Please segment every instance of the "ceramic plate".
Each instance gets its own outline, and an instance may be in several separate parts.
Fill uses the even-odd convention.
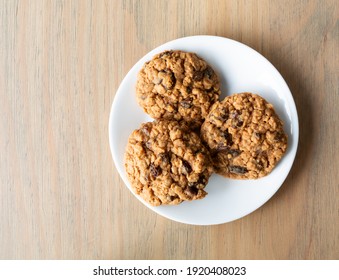
[[[157,213],[172,220],[188,224],[201,225],[209,225],[225,223],[238,219],[254,211],[270,199],[280,187],[286,178],[292,166],[296,154],[298,143],[298,118],[295,104],[291,93],[285,81],[272,64],[260,54],[249,47],[236,41],[220,37],[210,36],[192,36],[174,40],[157,47],[138,61],[126,75],[117,91],[112,105],[109,122],[109,138],[112,155],[117,169],[128,189],[132,191],[124,169],[124,154],[129,135],[143,123],[152,120],[137,104],[135,94],[135,87],[137,74],[145,62],[150,60],[154,55],[164,50],[176,49],[196,53],[210,64],[218,74],[221,81],[221,99],[228,95],[247,91],[258,94],[274,105],[276,112],[284,122],[284,128],[288,136],[288,147],[287,152],[275,168],[268,176],[255,180],[240,180],[228,179],[215,174],[212,175],[205,189],[209,194],[203,199],[190,202],[184,202],[180,205],[152,207],[136,196],[142,203]]]

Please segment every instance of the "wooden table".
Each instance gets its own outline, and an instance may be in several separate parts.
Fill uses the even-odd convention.
[[[0,0],[0,7],[0,225],[0,258],[5,259],[339,259],[339,141],[338,116],[339,94],[338,90],[339,58],[339,6],[337,1],[180,1],[90,1],[34,1]],[[153,48],[172,39],[197,34],[217,35],[240,41],[255,49],[271,61],[284,77],[292,92],[297,106],[300,124],[300,143],[295,163],[285,183],[269,202],[248,216],[230,223],[214,226],[191,226],[169,220],[154,213],[137,201],[124,185],[117,172],[110,153],[108,138],[108,121],[111,105],[120,82],[136,61]]]

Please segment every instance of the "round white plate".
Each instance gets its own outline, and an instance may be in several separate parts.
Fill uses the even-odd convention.
[[[233,93],[248,92],[257,93],[274,105],[277,113],[284,122],[284,128],[288,136],[288,148],[286,154],[270,174],[263,178],[255,180],[238,180],[228,179],[215,174],[212,175],[205,189],[209,194],[203,199],[189,202],[184,202],[179,205],[153,207],[144,202],[140,197],[136,196],[142,203],[160,215],[179,222],[198,225],[208,225],[226,223],[242,217],[254,211],[270,199],[283,183],[291,168],[297,151],[299,129],[296,107],[291,93],[285,81],[271,63],[260,54],[249,47],[236,41],[220,37],[210,36],[192,36],[174,40],[157,47],[142,58],[134,65],[123,80],[116,94],[111,110],[109,122],[109,138],[112,155],[117,169],[125,184],[133,193],[124,168],[124,154],[129,135],[143,123],[152,120],[137,104],[135,94],[135,87],[137,74],[145,62],[150,60],[154,55],[164,50],[176,49],[196,53],[208,62],[219,75],[221,82],[221,99]]]

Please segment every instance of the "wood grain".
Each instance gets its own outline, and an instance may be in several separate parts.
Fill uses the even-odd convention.
[[[100,0],[64,1],[38,1],[0,0],[0,7],[0,195],[0,258],[5,259],[339,259],[339,149],[338,145],[339,131],[337,123],[339,99],[338,85],[339,67],[339,7],[336,1],[219,1],[215,0],[203,1],[104,1]],[[110,109],[116,91],[123,78],[136,61],[153,48],[172,39],[196,34],[205,34],[222,36],[243,42],[261,53],[275,65],[287,82],[296,101],[300,124],[300,145],[293,169],[280,190],[268,203],[250,215],[228,224],[207,227],[191,226],[173,222],[155,214],[138,202],[124,186],[116,170],[110,154],[108,139],[108,121]]]

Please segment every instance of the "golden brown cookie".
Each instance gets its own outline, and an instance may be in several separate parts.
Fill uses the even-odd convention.
[[[208,113],[211,105],[218,100],[220,93],[220,85],[218,77],[214,71],[204,60],[193,53],[176,50],[165,51],[154,56],[152,60],[144,64],[138,75],[136,90],[137,101],[147,114],[156,119],[183,120],[189,123],[195,127],[200,127]]]
[[[222,101],[214,104],[201,129],[201,137],[210,149],[216,172],[226,177],[238,179],[254,179],[262,177],[270,173],[287,149],[287,136],[283,129],[283,123],[276,114],[272,105],[258,95],[250,93],[239,93],[227,97]]]
[[[200,199],[206,196],[204,189],[212,172],[212,166],[210,156],[208,150],[202,143],[199,135],[191,131],[188,125],[183,122],[161,120],[142,124],[140,128],[133,131],[129,138],[125,154],[125,167],[128,178],[135,193],[141,196],[145,201],[154,206],[165,204],[178,204],[183,201]]]

